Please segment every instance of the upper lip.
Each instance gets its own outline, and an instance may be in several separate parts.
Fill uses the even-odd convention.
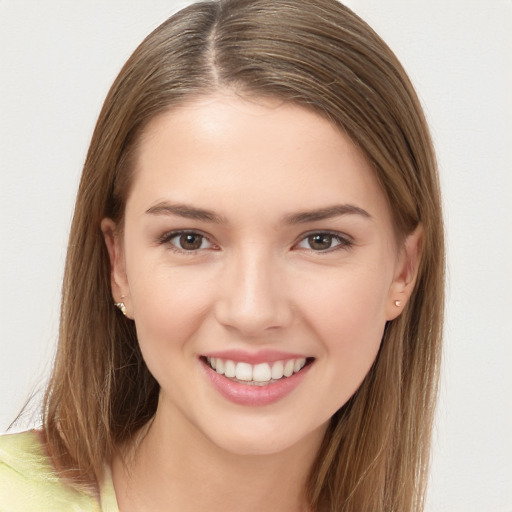
[[[272,363],[278,361],[284,361],[294,359],[306,358],[309,356],[302,354],[294,353],[272,350],[268,349],[255,352],[250,352],[242,350],[232,349],[233,350],[213,351],[202,354],[203,357],[218,358],[225,360],[231,360],[235,362],[245,362],[253,365],[261,363]]]

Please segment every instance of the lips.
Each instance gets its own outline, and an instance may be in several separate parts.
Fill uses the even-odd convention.
[[[223,397],[236,404],[256,406],[270,404],[283,398],[293,391],[302,381],[314,362],[314,358],[275,352],[269,352],[254,354],[248,354],[230,351],[232,352],[214,353],[205,355],[200,358],[208,378],[215,388]]]

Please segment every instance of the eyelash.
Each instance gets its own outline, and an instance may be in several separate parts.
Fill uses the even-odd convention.
[[[332,241],[338,241],[336,246],[321,250],[315,250],[311,248],[303,248],[306,250],[310,250],[318,254],[324,254],[333,252],[339,250],[347,250],[353,247],[354,243],[353,239],[347,235],[337,232],[330,231],[314,231],[304,234],[295,245],[296,246],[308,240],[309,239],[317,236],[330,237]]]
[[[314,237],[318,236],[329,237],[331,242],[335,241],[338,242],[334,247],[328,247],[327,249],[315,250],[310,247],[304,247],[303,250],[309,250],[315,253],[320,254],[330,253],[339,250],[348,250],[354,245],[354,241],[348,236],[338,232],[326,231],[314,231],[303,234],[299,240],[293,246],[297,247],[302,243]],[[160,245],[167,244],[171,250],[181,254],[196,254],[205,248],[200,248],[188,250],[179,247],[172,242],[172,240],[185,235],[192,235],[201,238],[201,246],[204,240],[216,247],[206,235],[200,232],[192,230],[180,230],[166,233],[157,239]]]
[[[207,236],[197,231],[191,230],[179,230],[165,233],[158,239],[158,243],[162,245],[166,244],[172,250],[178,253],[183,254],[189,254],[187,255],[197,254],[201,248],[194,250],[188,250],[181,248],[171,242],[174,239],[186,235],[192,235],[197,237],[201,237],[202,241],[207,240],[210,244],[214,245]]]

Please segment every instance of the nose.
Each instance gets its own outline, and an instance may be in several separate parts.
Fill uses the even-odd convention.
[[[283,265],[276,258],[256,250],[249,250],[244,252],[238,251],[227,263],[221,278],[222,282],[219,288],[219,294],[215,309],[217,321],[226,327],[237,331],[239,335],[248,338],[262,338],[270,332],[285,327],[292,321],[292,309],[286,290]]]

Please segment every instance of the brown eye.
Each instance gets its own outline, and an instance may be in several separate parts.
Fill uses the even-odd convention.
[[[170,243],[176,250],[184,252],[191,252],[209,248],[211,247],[211,243],[207,240],[205,236],[195,232],[180,232],[168,235],[162,238],[162,243]]]
[[[306,249],[318,252],[329,252],[336,249],[350,248],[353,244],[352,240],[347,237],[346,235],[326,232],[316,232],[304,237],[297,246],[302,249]]]
[[[318,251],[326,250],[331,248],[333,243],[334,236],[329,234],[315,234],[307,237],[307,241],[311,249]]]
[[[179,238],[179,244],[181,249],[188,250],[196,250],[202,247],[203,237],[200,235],[194,234],[190,234],[182,234]]]

